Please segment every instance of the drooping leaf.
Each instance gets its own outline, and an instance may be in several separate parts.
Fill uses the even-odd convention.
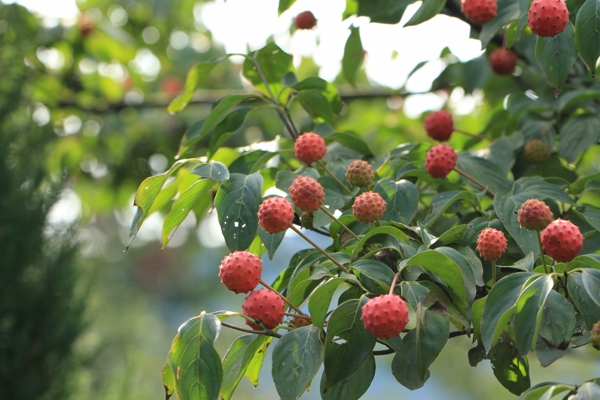
[[[545,73],[550,84],[556,91],[560,91],[568,77],[570,70],[577,58],[577,50],[575,40],[575,34],[573,26],[569,23],[563,32],[553,37],[548,38],[539,36],[537,38],[535,53],[536,60]]]
[[[362,305],[368,299],[364,298],[348,300],[336,308],[330,316],[324,350],[324,362],[327,379],[326,389],[347,378],[361,367],[371,353],[376,341],[375,337],[366,331],[360,318]]]
[[[224,371],[223,381],[221,387],[221,400],[229,400],[232,396],[244,373],[248,365],[250,357],[244,357],[247,349],[250,345],[258,336],[253,334],[249,334],[238,337],[234,340],[227,351],[223,360],[223,373]]]
[[[261,196],[262,176],[258,174],[245,175],[241,174],[231,174],[230,180],[222,183],[215,197],[215,205],[218,215],[220,225],[226,244],[231,251],[240,250],[244,250],[248,248],[256,235],[258,227],[258,209],[261,202]]]
[[[358,400],[369,388],[374,377],[376,368],[375,357],[371,354],[356,371],[344,379],[338,382],[328,389],[326,389],[327,378],[325,372],[323,373],[320,386],[321,396],[322,400]]]
[[[424,22],[429,20],[438,14],[443,8],[445,4],[445,0],[424,0],[419,8],[405,25],[406,26],[411,26],[418,25]]]
[[[273,339],[273,336],[258,335],[245,352],[244,357],[248,357],[248,365],[245,371],[244,376],[256,387],[259,383],[259,377],[263,362],[267,352],[267,348]]]
[[[417,365],[416,329],[413,329],[401,339],[398,337],[393,339],[400,344],[393,347],[396,353],[392,361],[392,372],[397,381],[410,390],[414,390],[422,387],[430,376],[430,372],[426,371],[424,378],[420,377],[418,372]],[[392,340],[388,340],[384,342],[389,345]]]
[[[227,57],[222,57],[203,63],[199,63],[193,66],[188,73],[183,91],[179,96],[172,100],[167,109],[168,113],[177,113],[183,110],[192,99],[197,88],[219,62],[223,61]]]
[[[323,359],[323,348],[319,337],[320,333],[320,329],[312,325],[299,328],[287,333],[278,341],[273,350],[272,359],[272,372],[273,378],[277,391],[283,400],[289,399],[294,400],[301,396],[310,385],[312,380],[318,371]]]
[[[342,60],[342,72],[345,79],[353,85],[356,85],[356,76],[364,58],[364,52],[360,35],[360,28],[352,26],[350,28],[350,34],[347,39],[344,49],[344,54]]]
[[[283,240],[285,235],[285,231],[280,232],[276,234],[272,234],[265,231],[259,225],[258,230],[258,234],[261,239],[267,250],[269,260],[272,260],[274,256],[277,249]]]
[[[220,321],[214,316],[203,312],[197,317],[192,318],[181,325],[176,336],[173,341],[168,357],[168,363],[175,377],[175,384],[176,392],[180,400],[214,400],[218,399],[223,376],[223,372],[220,357],[213,345],[219,333],[220,327]]]
[[[500,383],[513,394],[519,395],[530,387],[529,366],[527,358],[520,357],[515,344],[507,333],[503,333],[493,350],[491,361],[494,374]]]
[[[575,305],[583,317],[588,329],[591,330],[596,322],[600,321],[600,271],[592,269],[584,269],[579,272],[569,274],[567,281],[567,287],[572,300]]]
[[[446,307],[438,301],[425,310],[421,303],[417,308],[417,321],[415,342],[416,350],[417,371],[420,379],[425,381],[429,367],[437,357],[447,342],[450,325],[450,321]]]
[[[575,41],[579,54],[586,63],[593,76],[595,73],[596,63],[600,55],[600,3],[596,0],[586,0],[577,13],[575,21]]]

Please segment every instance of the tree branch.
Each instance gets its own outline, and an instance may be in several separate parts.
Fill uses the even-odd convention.
[[[283,336],[282,335],[278,333],[268,329],[260,330],[254,330],[242,328],[225,322],[221,322],[221,325],[242,332],[254,334],[260,334],[277,338],[281,338]]]

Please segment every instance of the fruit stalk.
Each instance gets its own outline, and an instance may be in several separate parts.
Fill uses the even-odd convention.
[[[290,228],[301,237],[324,255],[337,266],[341,270],[346,273],[348,273],[348,269],[341,264],[314,242],[300,231],[299,229],[292,225]]]
[[[493,138],[478,134],[471,133],[455,127],[454,130],[455,131],[462,134],[470,136],[476,138],[486,140],[495,141],[495,139]]]
[[[352,193],[352,191],[332,173],[320,159],[318,162],[318,163],[340,186],[348,193]]]
[[[390,286],[389,295],[393,294],[393,292],[395,288],[400,272],[396,273]]]
[[[293,309],[301,315],[305,315],[303,312],[284,296],[279,292],[272,287],[262,279],[258,282],[261,284],[266,288],[276,294],[287,304]]]
[[[259,330],[247,329],[236,326],[222,321],[221,325],[241,332],[255,334],[262,334],[267,336],[271,336],[276,338],[280,338],[283,336],[282,335],[269,329]]]
[[[493,260],[492,263],[492,286],[496,284],[497,278],[497,273],[496,260]]]
[[[341,225],[344,230],[345,230],[358,241],[360,241],[360,238],[351,230],[343,223],[338,219],[330,212],[325,207],[321,205],[319,208],[327,215],[332,219]]]
[[[489,189],[484,184],[480,182],[470,175],[459,169],[455,167],[454,170],[461,175],[467,179],[471,180],[474,183],[484,189],[489,196],[493,198],[495,197],[495,193],[493,192]]]
[[[540,231],[538,230],[536,230],[536,234],[540,251],[541,256],[545,273],[546,274],[548,274],[549,273],[545,259],[544,251],[542,245]]]

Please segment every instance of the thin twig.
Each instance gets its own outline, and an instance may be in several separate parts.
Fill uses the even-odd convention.
[[[360,238],[351,230],[323,206],[321,204],[320,208],[323,212],[336,222],[340,224],[342,227],[344,229],[358,241],[360,242]]]
[[[495,141],[495,139],[493,138],[478,134],[476,134],[462,130],[462,129],[454,127],[454,131],[472,137],[485,140]]]
[[[221,322],[221,325],[232,329],[247,333],[256,334],[260,334],[273,337],[280,338],[282,337],[282,335],[269,329],[258,330],[254,330],[242,328],[225,322]]]
[[[336,175],[331,172],[321,160],[317,161],[317,162],[325,171],[327,173],[344,189],[347,193],[351,194],[352,192],[344,183],[339,180]]]
[[[324,255],[337,266],[341,270],[346,273],[348,273],[348,269],[341,264],[336,260],[327,252],[324,250],[309,238],[305,235],[298,229],[294,226],[292,224],[290,228],[310,244],[317,250],[321,252]]]
[[[483,189],[485,189],[486,193],[491,197],[495,197],[495,194],[482,183],[470,175],[459,169],[455,167],[454,170],[461,175],[466,178],[470,180],[474,183],[479,186]]]

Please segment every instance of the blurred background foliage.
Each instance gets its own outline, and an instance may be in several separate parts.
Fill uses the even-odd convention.
[[[0,205],[0,236],[3,242],[0,275],[0,386],[9,399],[147,399],[164,397],[160,372],[178,325],[203,310],[238,309],[244,299],[222,289],[217,274],[219,262],[227,253],[213,212],[203,221],[189,220],[179,229],[166,249],[160,250],[161,212],[147,220],[130,249],[125,253],[134,210],[132,197],[143,178],[165,171],[172,163],[184,131],[207,114],[213,102],[225,93],[250,90],[241,77],[239,60],[221,62],[203,84],[193,104],[176,117],[166,112],[166,104],[180,92],[188,70],[193,64],[226,54],[223,44],[213,41],[202,15],[206,2],[195,0],[80,0],[77,20],[51,21],[33,15],[20,5],[0,3],[0,178],[3,196]],[[433,110],[445,101],[456,110],[456,124],[467,131],[480,132],[491,119],[497,131],[517,129],[517,121],[504,110],[505,95],[515,82],[492,74],[483,57],[463,63],[446,48],[435,61],[448,68],[438,77],[428,72],[435,93],[423,97]],[[361,70],[356,87],[349,86],[340,74],[334,81],[346,101],[346,109],[336,125],[337,131],[353,131],[366,138],[376,155],[406,141],[427,142],[420,115],[405,115],[404,106],[411,96],[403,89],[378,86]],[[446,348],[433,366],[432,378],[423,389],[411,394],[395,382],[389,370],[390,356],[377,359],[381,371],[364,398],[409,396],[413,398],[508,399],[513,397],[495,381],[488,362],[471,369],[465,354],[471,343],[467,337]],[[581,349],[544,371],[532,364],[532,380],[584,381],[600,374],[589,349]],[[255,112],[225,144],[228,148],[272,140],[285,131],[275,115]],[[245,380],[234,396],[240,399],[276,398],[268,365],[258,390]],[[266,281],[273,279],[300,245],[290,236],[273,261],[265,262]],[[298,78],[318,75],[321,69],[309,55],[295,57]],[[299,109],[292,110],[300,130],[310,129],[313,121]],[[237,333],[225,329],[218,343],[222,355]],[[595,164],[597,148],[586,153],[581,169]],[[198,156],[206,153],[207,140],[199,145]],[[318,391],[311,391],[303,398],[319,398]],[[468,139],[455,135],[452,140],[462,144]],[[470,87],[475,80],[483,90]],[[428,71],[426,64],[415,76]],[[288,25],[289,38],[296,32]]]

